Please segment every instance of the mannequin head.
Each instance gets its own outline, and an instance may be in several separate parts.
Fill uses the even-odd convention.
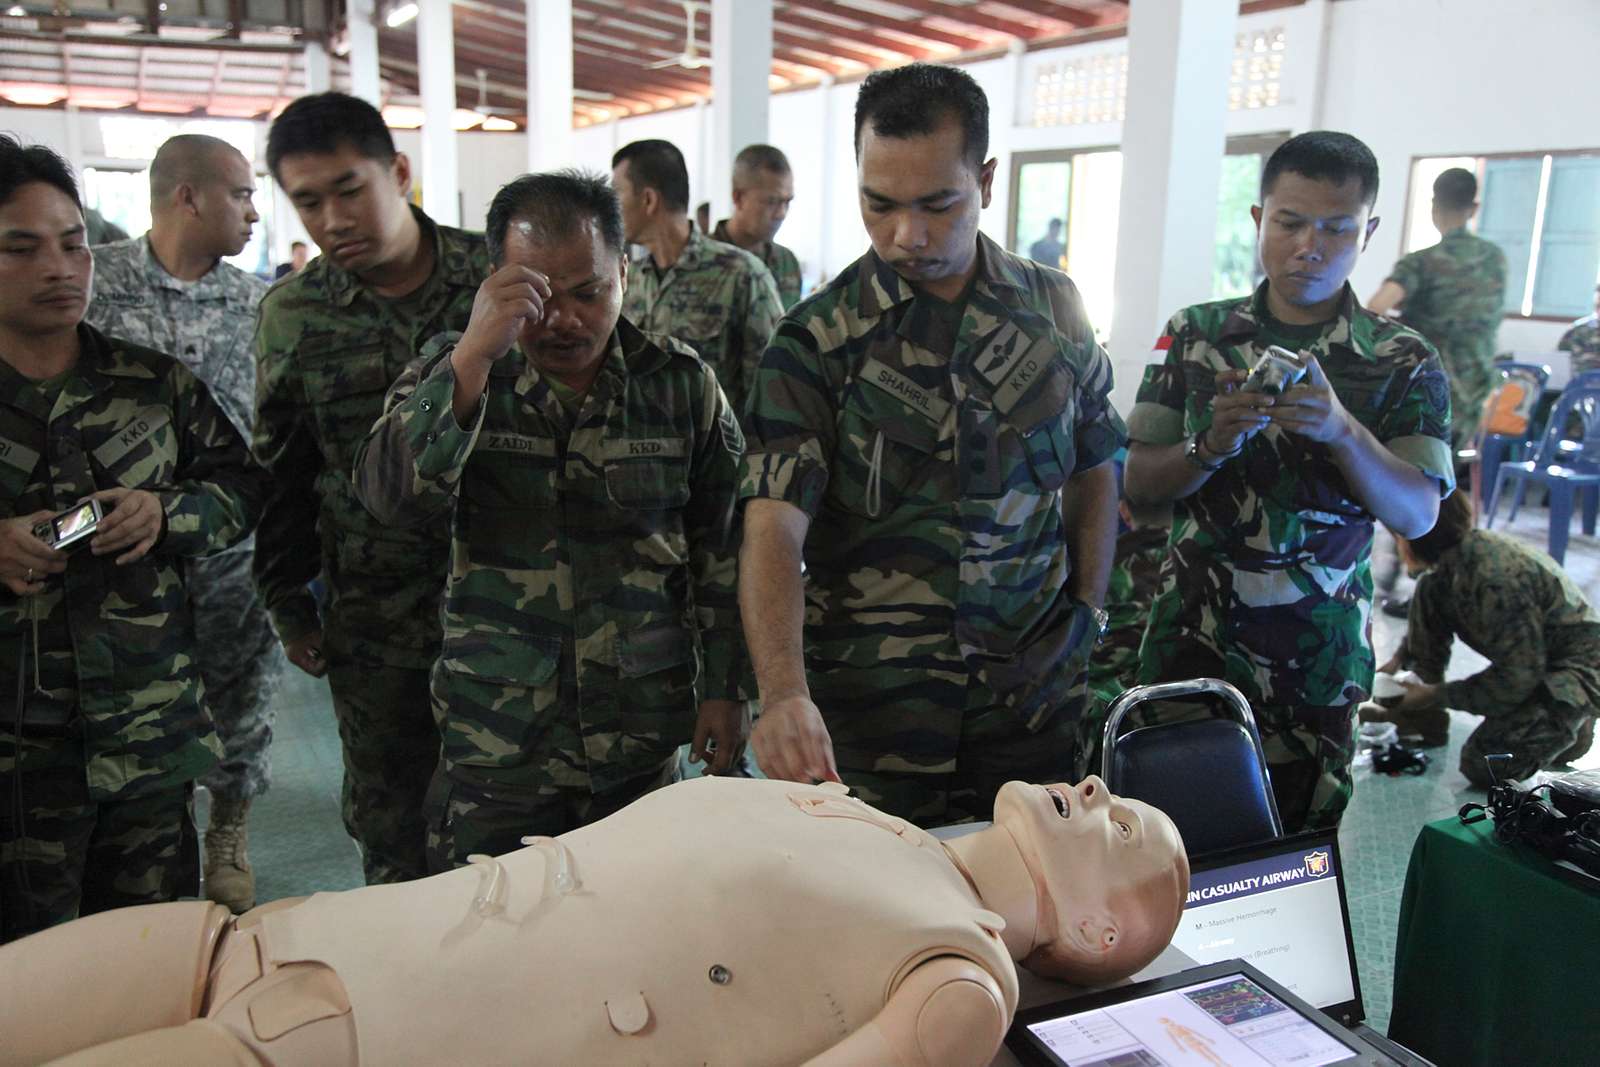
[[[1142,802],[1112,795],[1099,778],[1092,775],[1075,787],[1067,784],[1034,785],[1013,781],[1002,787],[995,801],[994,822],[1012,835],[1038,892],[1036,947],[1020,962],[1038,975],[1083,984],[1097,984],[1125,977],[1154,959],[1171,940],[1187,897],[1190,868],[1177,828],[1164,813]]]

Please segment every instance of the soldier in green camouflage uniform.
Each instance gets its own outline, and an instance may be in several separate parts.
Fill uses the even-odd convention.
[[[257,536],[256,582],[292,661],[315,674],[326,664],[345,757],[343,812],[346,826],[362,848],[367,882],[403,881],[427,872],[423,801],[438,759],[439,735],[430,710],[427,670],[440,648],[439,599],[448,565],[448,528],[444,518],[401,530],[371,516],[356,497],[351,471],[358,449],[383,409],[383,395],[433,335],[465,327],[477,287],[488,271],[482,236],[439,225],[403,201],[410,175],[374,109],[339,93],[297,100],[274,122],[268,161],[324,254],[274,286],[262,302],[256,345],[259,382],[254,451],[275,478],[274,494]],[[322,147],[301,147],[308,119],[339,138]],[[320,575],[328,589],[324,614],[306,586]],[[395,245],[404,250],[400,274],[385,255]],[[348,139],[359,121],[365,140]],[[272,137],[288,143],[275,156]]]
[[[742,717],[744,660],[736,607],[734,526],[741,433],[710,369],[684,346],[652,341],[618,316],[626,268],[617,199],[602,179],[568,173],[525,176],[500,191],[489,211],[489,240],[502,267],[483,284],[466,335],[438,338],[395,385],[357,463],[357,491],[370,509],[392,527],[449,518],[454,539],[443,609],[444,646],[433,673],[434,709],[443,731],[443,757],[429,801],[430,862],[436,870],[516,847],[525,835],[557,835],[616,810],[663,781],[679,744],[716,738],[714,771],[726,770],[744,743],[742,728],[704,732],[716,717]]]
[[[998,787],[1009,779],[1068,774],[1085,693],[1084,667],[1100,630],[1100,608],[1115,533],[1115,482],[1110,460],[1123,443],[1123,425],[1108,399],[1113,377],[1069,278],[1009,254],[976,229],[996,161],[987,159],[987,102],[969,76],[953,68],[918,64],[875,74],[864,83],[856,106],[865,221],[874,247],[786,316],[764,358],[746,414],[748,446],[740,492],[747,510],[740,570],[741,607],[764,706],[753,737],[760,766],[770,776],[803,780],[840,777],[867,803],[926,826],[986,817]],[[922,206],[937,193],[938,212]]]
[[[1508,752],[1513,758],[1495,770],[1501,779],[1521,780],[1543,767],[1577,760],[1591,748],[1600,700],[1600,617],[1567,574],[1550,557],[1502,534],[1473,529],[1470,503],[1458,492],[1445,506],[1439,523],[1427,536],[1403,543],[1409,569],[1421,572],[1411,606],[1408,633],[1386,670],[1413,669],[1420,676],[1391,717],[1416,723],[1426,715],[1447,724],[1446,708],[1457,708],[1485,718],[1461,749],[1460,770],[1471,782],[1484,788],[1492,783],[1484,756]],[[1490,662],[1487,668],[1466,679],[1442,682],[1457,637]]]
[[[802,282],[799,261],[792,251],[774,240],[793,199],[793,177],[786,155],[772,145],[749,145],[735,157],[732,179],[733,218],[719,221],[710,235],[714,240],[740,247],[759,257],[774,278],[785,312],[800,300]]]
[[[187,866],[181,847],[189,783],[215,765],[222,751],[204,707],[204,685],[191,654],[196,640],[179,563],[222,550],[244,538],[259,514],[266,487],[240,436],[192,373],[166,356],[107,337],[82,322],[93,267],[69,168],[53,153],[0,138],[0,235],[0,576],[0,690],[23,699],[0,723],[0,941],[108,907],[175,899]],[[108,512],[93,539],[61,553],[34,536],[34,524],[93,495]]]
[[[1398,305],[1402,322],[1423,335],[1437,349],[1450,380],[1454,447],[1467,447],[1475,438],[1483,404],[1490,391],[1497,333],[1504,310],[1507,259],[1498,246],[1466,230],[1476,207],[1477,180],[1470,171],[1451,167],[1434,182],[1433,220],[1442,237],[1439,243],[1404,256],[1395,264],[1385,284],[1367,306],[1378,315]]]
[[[1087,665],[1088,705],[1078,728],[1078,763],[1074,780],[1099,771],[1102,735],[1109,704],[1136,683],[1140,649],[1151,607],[1160,582],[1160,569],[1166,557],[1171,521],[1171,507],[1134,505],[1124,499],[1118,508],[1129,529],[1118,537],[1106,596],[1107,630]],[[1145,714],[1150,705],[1140,705],[1123,718],[1127,730],[1156,720]]]
[[[202,135],[178,135],[161,146],[151,167],[152,228],[145,236],[94,248],[96,283],[87,319],[104,332],[173,355],[203,381],[245,441],[250,437],[255,405],[255,367],[251,347],[258,305],[268,283],[221,260],[242,250],[257,217],[250,199],[255,185],[249,162],[228,143]],[[251,800],[268,789],[273,716],[271,702],[285,659],[252,580],[253,540],[249,539],[225,552],[187,562],[185,582],[195,619],[198,665],[205,682],[207,705],[224,748],[223,763],[200,779],[213,798],[206,836],[205,887],[208,898],[241,912],[254,905],[254,883],[246,851],[246,817]],[[167,270],[161,254],[177,269],[192,267],[184,279]]]
[[[643,141],[620,148],[613,160],[613,180],[622,203],[626,240],[642,246],[631,260],[622,314],[644,333],[671,337],[690,345],[713,370],[736,414],[741,414],[757,364],[784,310],[772,277],[760,260],[744,250],[709,239],[694,228],[687,215],[687,173],[679,150],[663,141]]]
[[[1561,338],[1557,347],[1571,355],[1571,370],[1573,374],[1600,369],[1600,285],[1595,290],[1596,312],[1574,322]]]
[[[1252,297],[1192,306],[1171,317],[1145,373],[1129,423],[1128,494],[1136,499],[1176,501],[1170,550],[1141,651],[1140,684],[1216,676],[1237,686],[1252,705],[1262,735],[1283,822],[1290,830],[1335,825],[1350,796],[1353,714],[1370,689],[1374,662],[1368,638],[1372,591],[1369,557],[1375,516],[1414,535],[1433,525],[1440,494],[1454,487],[1448,439],[1448,387],[1437,356],[1418,334],[1359,308],[1345,281],[1377,220],[1367,217],[1377,188],[1377,163],[1359,140],[1320,130],[1285,142],[1263,170],[1263,203],[1255,208],[1266,280]],[[1270,343],[1312,357],[1304,382],[1278,397],[1238,389],[1247,370]]]

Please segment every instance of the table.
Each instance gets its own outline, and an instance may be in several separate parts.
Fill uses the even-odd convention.
[[[1423,826],[1412,852],[1401,902],[1395,957],[1393,1008],[1388,1036],[1440,1065],[1593,1063],[1600,1050],[1600,891],[1576,884],[1548,860],[1525,847],[1495,842],[1491,820],[1465,825],[1453,817]]]

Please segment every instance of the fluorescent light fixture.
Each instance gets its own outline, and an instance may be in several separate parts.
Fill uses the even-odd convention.
[[[457,108],[452,113],[452,126],[457,131],[467,131],[479,126],[485,121],[485,116],[473,110]]]
[[[424,114],[422,109],[418,107],[391,104],[384,107],[381,112],[387,127],[402,129],[415,129],[421,127],[424,121]]]
[[[45,84],[12,84],[0,87],[0,94],[13,103],[28,106],[47,106],[61,101],[67,94],[65,87]]]
[[[514,121],[498,116],[488,116],[482,124],[481,129],[485,131],[498,132],[508,132],[515,131],[519,128]]]
[[[418,4],[414,2],[407,2],[396,5],[390,9],[385,19],[386,25],[390,28],[396,28],[415,19],[419,12]]]
[[[7,10],[6,14],[11,17],[25,17],[27,13],[25,9],[19,4],[14,4]]]

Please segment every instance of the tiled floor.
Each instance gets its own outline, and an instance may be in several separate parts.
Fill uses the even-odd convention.
[[[277,735],[272,749],[275,772],[273,789],[256,803],[249,828],[260,901],[361,885],[361,868],[356,848],[343,831],[339,808],[341,759],[326,685],[291,669],[279,696]],[[1386,777],[1358,767],[1355,797],[1342,825],[1341,839],[1364,998],[1372,1028],[1384,1032],[1390,1012],[1393,954],[1400,895],[1412,843],[1421,824],[1454,814],[1462,803],[1483,795],[1470,789],[1456,767],[1461,745],[1479,719],[1454,712],[1449,748],[1430,751],[1431,765],[1420,777]],[[1575,533],[1565,561],[1568,569],[1592,601],[1600,600],[1600,540]],[[1403,623],[1375,612],[1374,635],[1380,663],[1392,652],[1403,632]],[[1542,550],[1545,512],[1528,507],[1511,531]],[[1463,677],[1481,668],[1483,661],[1469,650],[1459,647],[1448,676]],[[1599,746],[1579,765],[1600,766]]]

